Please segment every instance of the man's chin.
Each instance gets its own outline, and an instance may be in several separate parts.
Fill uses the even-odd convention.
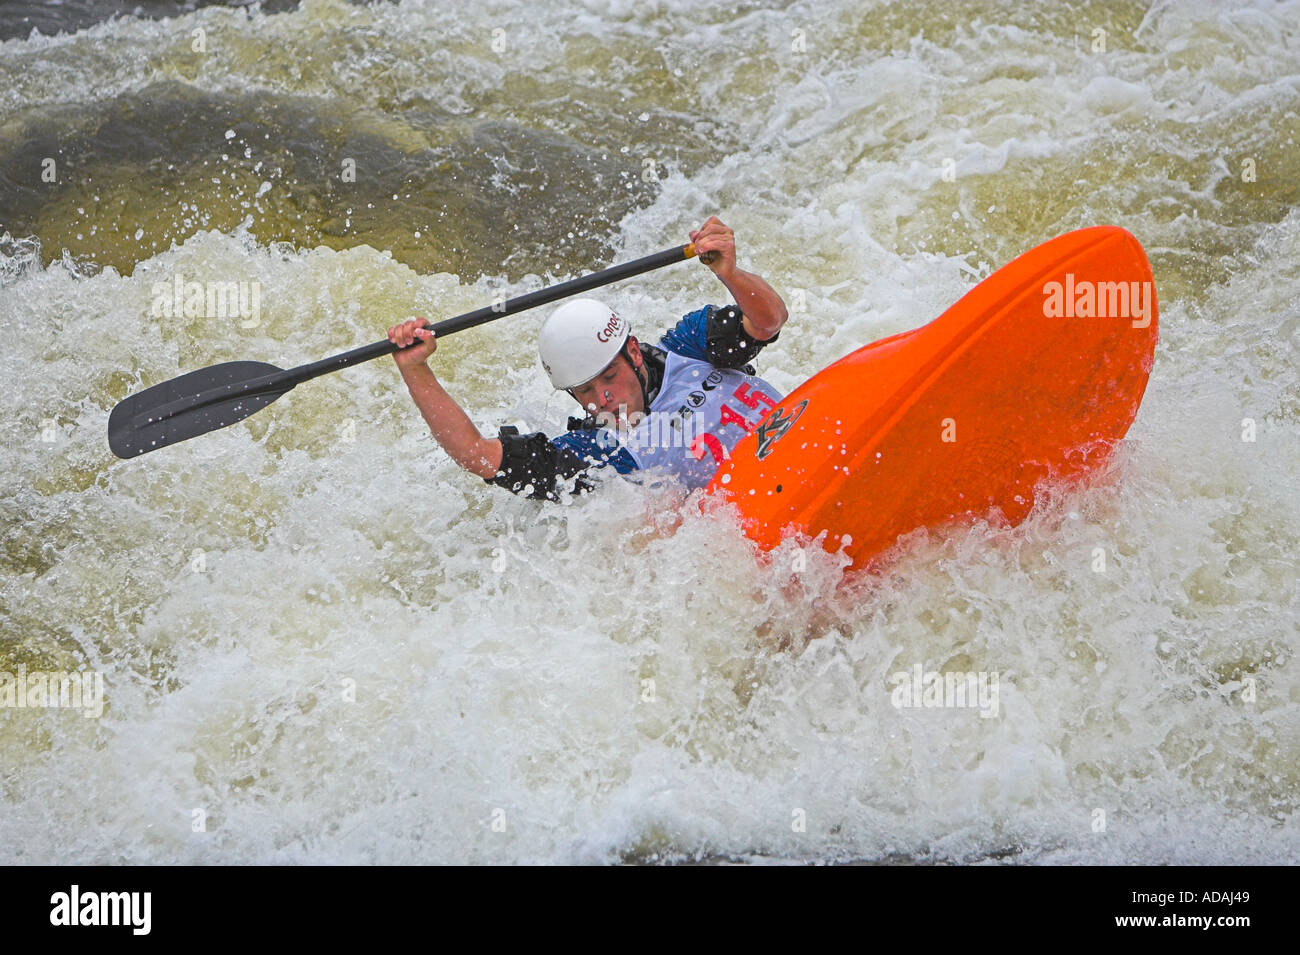
[[[596,420],[599,425],[617,430],[625,431],[636,427],[645,416],[641,411],[627,411],[625,407],[621,407],[619,411],[599,411],[593,413]]]

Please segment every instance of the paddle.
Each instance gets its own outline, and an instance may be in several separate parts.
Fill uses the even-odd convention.
[[[399,346],[385,340],[287,370],[263,362],[239,361],[218,364],[168,380],[122,400],[112,410],[107,427],[111,451],[120,458],[129,458],[231,425],[255,413],[302,382],[397,351]],[[694,257],[693,243],[669,249],[485,307],[428,326],[437,338]],[[699,257],[707,263],[719,253],[706,252]]]

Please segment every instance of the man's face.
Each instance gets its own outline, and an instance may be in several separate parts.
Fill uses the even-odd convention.
[[[641,369],[642,358],[634,338],[629,338],[622,355],[618,357],[593,380],[571,389],[571,393],[587,413],[601,415],[617,416],[625,421],[630,414],[645,412],[642,387],[634,368]]]

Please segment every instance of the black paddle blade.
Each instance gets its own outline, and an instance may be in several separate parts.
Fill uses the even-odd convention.
[[[109,446],[116,456],[126,459],[228,426],[253,414],[293,388],[296,382],[285,380],[282,370],[271,364],[249,361],[235,361],[212,366],[160,383],[119,402],[110,414],[108,429]]]

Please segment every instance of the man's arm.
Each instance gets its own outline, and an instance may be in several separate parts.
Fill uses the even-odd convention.
[[[533,499],[559,501],[562,492],[584,493],[595,488],[589,474],[610,467],[624,475],[638,468],[637,461],[608,434],[586,429],[575,430],[553,439],[540,432],[521,436],[514,427],[501,428],[502,459],[498,476],[485,480]]]
[[[394,357],[412,398],[437,441],[460,466],[484,479],[496,476],[502,460],[501,440],[485,438],[462,409],[437,381],[427,362],[437,346],[432,333],[421,327],[425,322],[421,319],[407,322],[389,329],[389,339],[398,345],[406,345],[421,339],[422,344],[394,353]]]
[[[767,341],[778,333],[789,316],[783,301],[767,282],[757,275],[736,268],[730,276],[719,276],[742,311],[744,329],[754,338],[760,341]]]
[[[756,340],[767,341],[778,333],[788,317],[788,312],[782,299],[770,285],[758,275],[739,269],[736,263],[734,233],[715,217],[710,217],[702,227],[689,235],[699,253],[714,251],[720,254],[707,265],[725,285],[743,314],[743,325],[746,332]]]

